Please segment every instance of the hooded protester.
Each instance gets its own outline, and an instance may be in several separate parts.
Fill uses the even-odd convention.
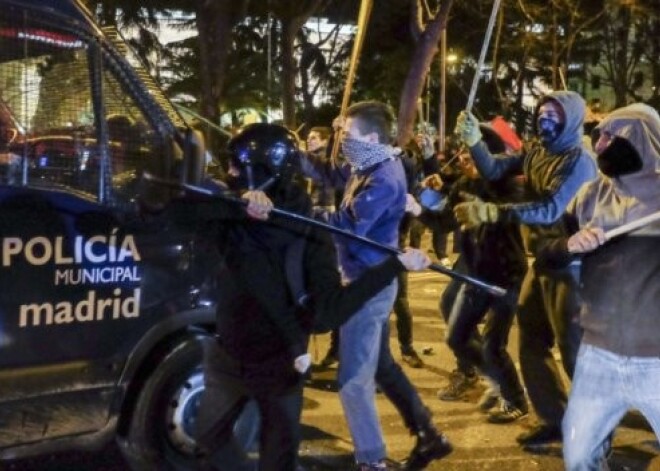
[[[558,90],[541,99],[535,114],[537,140],[520,154],[492,156],[482,139],[478,121],[471,113],[464,112],[459,115],[455,132],[468,146],[480,174],[487,180],[499,180],[513,174],[522,172],[524,179],[524,202],[494,203],[477,200],[458,204],[454,209],[457,220],[467,229],[494,222],[517,222],[529,227],[528,248],[535,256],[541,241],[564,235],[566,230],[561,217],[569,203],[582,185],[596,177],[596,167],[592,158],[582,145],[583,123],[586,109],[584,100],[576,92]],[[576,320],[579,309],[573,270],[571,266],[556,270],[548,270],[535,263],[527,272],[523,281],[518,302],[518,317],[520,340],[520,360],[523,379],[539,423],[516,439],[526,450],[561,440],[561,424],[567,401],[567,394],[551,350],[556,342],[561,354],[563,367],[568,376],[572,378],[581,332]]]
[[[526,415],[528,408],[523,389],[513,362],[506,348],[516,309],[518,292],[527,267],[523,243],[518,225],[511,222],[497,222],[478,226],[460,233],[460,256],[468,274],[505,288],[507,292],[506,296],[496,297],[480,289],[464,284],[457,290],[449,312],[441,312],[447,323],[446,342],[457,358],[458,371],[453,372],[448,387],[440,392],[439,398],[443,400],[459,400],[477,379],[477,368],[490,385],[479,402],[479,407],[484,413],[489,411],[488,422],[505,423],[512,422]],[[445,195],[447,202],[441,210],[436,211],[424,208],[409,197],[409,210],[423,222],[436,230],[454,231],[457,225],[452,208],[471,195],[487,201],[499,201],[499,195],[503,195],[510,200],[519,184],[514,177],[488,183],[481,178],[468,153],[464,151],[458,155],[458,163],[464,175],[446,189],[442,184],[439,193]],[[491,126],[482,123],[479,128],[490,152],[506,152],[505,142]],[[431,186],[440,182],[432,177],[423,183]],[[478,325],[485,320],[481,335],[478,330]]]
[[[222,258],[217,289],[217,341],[205,344],[204,361],[205,389],[201,399],[196,427],[203,468],[227,471],[256,469],[232,436],[234,425],[248,401],[255,400],[260,414],[261,424],[258,469],[262,471],[293,471],[298,469],[297,462],[304,377],[312,361],[306,349],[311,330],[326,331],[342,324],[368,300],[391,283],[398,273],[406,269],[421,270],[430,264],[429,258],[420,251],[411,250],[399,255],[384,257],[345,287],[337,271],[337,258],[332,239],[328,233],[291,219],[268,218],[273,205],[300,215],[310,214],[312,204],[299,175],[299,152],[295,136],[284,127],[260,123],[247,126],[229,142],[231,158],[227,184],[247,202],[247,212],[239,205],[214,200],[208,203],[196,201],[187,208],[189,212],[202,212],[210,223],[199,232],[216,235]]]
[[[542,251],[542,260],[553,265],[565,265],[582,256],[581,294],[584,299],[580,320],[584,333],[578,356],[567,410],[563,421],[564,441],[563,452],[567,471],[607,469],[606,456],[614,428],[629,409],[638,409],[646,418],[660,439],[660,398],[656,392],[660,381],[660,338],[657,333],[660,321],[660,254],[658,247],[660,240],[660,224],[656,222],[631,233],[608,240],[604,232],[660,211],[660,117],[655,109],[643,104],[634,104],[615,110],[596,127],[595,149],[602,176],[583,187],[569,207],[567,217],[573,235],[552,241]]]

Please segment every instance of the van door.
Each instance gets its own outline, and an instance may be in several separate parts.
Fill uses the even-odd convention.
[[[100,430],[109,423],[113,403],[120,391],[119,376],[129,354],[152,327],[187,306],[195,280],[191,262],[191,231],[170,225],[165,221],[144,219],[136,210],[140,171],[157,168],[173,150],[167,124],[155,121],[159,118],[145,111],[139,96],[140,88],[127,86],[102,42],[49,12],[43,13],[12,5],[0,13],[0,448],[42,440]]]

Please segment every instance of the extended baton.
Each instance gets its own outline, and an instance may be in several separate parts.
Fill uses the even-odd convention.
[[[341,236],[349,238],[391,254],[397,255],[404,252],[400,248],[392,247],[365,237],[331,225],[321,221],[275,207],[269,213],[276,215],[320,228]],[[236,196],[189,184],[163,179],[145,172],[142,177],[147,181],[162,185],[184,190],[192,193],[222,200],[247,207],[248,201]],[[506,295],[507,291],[501,287],[491,284],[465,274],[454,271],[439,264],[433,263],[427,268],[457,279],[480,288],[495,296],[500,297]]]

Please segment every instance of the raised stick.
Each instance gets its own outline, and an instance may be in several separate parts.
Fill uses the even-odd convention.
[[[342,100],[340,111],[340,117],[344,117],[347,110],[360,56],[362,47],[366,33],[368,22],[372,8],[372,0],[362,0],[359,12],[357,30],[355,40],[352,51],[348,74]],[[338,154],[341,138],[339,130],[335,130],[335,134],[334,139],[331,156],[331,161],[335,162]]]
[[[660,211],[648,215],[640,218],[636,220],[622,225],[616,228],[609,230],[605,232],[605,237],[607,241],[618,236],[634,231],[650,224],[657,221],[660,221]]]
[[[489,47],[491,37],[500,3],[500,0],[495,0],[493,6],[486,33],[482,46],[476,70],[474,75],[465,110],[469,112],[472,110],[475,99],[478,86],[480,80],[481,70],[484,64],[487,51]]]

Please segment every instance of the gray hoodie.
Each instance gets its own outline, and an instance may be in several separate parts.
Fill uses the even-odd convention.
[[[660,356],[660,256],[660,223],[655,223],[632,233],[614,239],[584,257],[581,284],[584,300],[581,322],[584,329],[583,342],[626,356]],[[579,227],[600,226],[606,231],[660,210],[660,118],[654,108],[641,104],[635,104],[614,111],[599,124],[598,130],[626,139],[637,151],[643,162],[641,171],[610,179],[603,175],[583,187],[567,210],[577,218]]]
[[[483,141],[469,149],[481,175],[487,180],[499,180],[508,175],[523,173],[525,185],[525,201],[499,205],[504,220],[523,223],[530,226],[531,231],[527,246],[535,254],[539,240],[563,236],[565,232],[560,219],[569,203],[583,184],[595,178],[597,171],[593,160],[582,144],[583,123],[585,112],[585,103],[580,95],[571,91],[556,91],[542,98],[539,103],[539,107],[544,103],[551,100],[559,104],[564,112],[565,118],[564,128],[558,137],[547,145],[535,141],[526,151],[516,155],[492,155]]]

